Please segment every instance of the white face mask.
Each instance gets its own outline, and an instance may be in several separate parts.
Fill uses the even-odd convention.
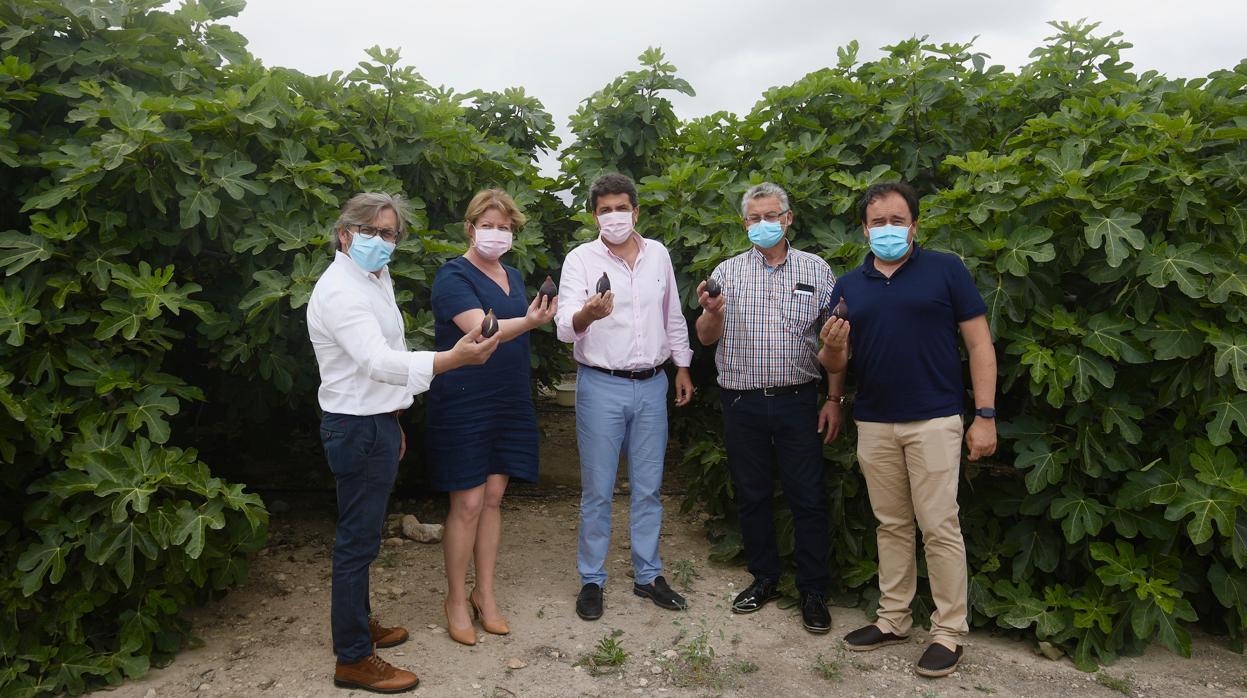
[[[474,247],[481,256],[490,260],[496,260],[512,248],[513,232],[492,228],[478,228],[474,225],[475,234]]]
[[[620,244],[627,240],[634,230],[633,223],[633,211],[621,211],[602,214],[597,216],[601,237],[610,244]]]

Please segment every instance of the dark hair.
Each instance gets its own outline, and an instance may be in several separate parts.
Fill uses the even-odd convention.
[[[627,194],[633,207],[637,207],[638,203],[637,189],[632,179],[619,173],[610,173],[601,176],[594,180],[590,187],[589,196],[589,212],[595,212],[597,201],[602,195],[621,194]]]
[[[860,198],[858,205],[858,218],[865,225],[867,208],[872,202],[891,193],[899,194],[905,201],[911,214],[911,220],[916,222],[919,218],[919,202],[917,193],[909,184],[903,181],[893,181],[889,182],[881,182],[871,185]]]

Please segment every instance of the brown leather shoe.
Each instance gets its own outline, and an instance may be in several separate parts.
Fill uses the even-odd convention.
[[[409,637],[409,633],[405,628],[399,627],[388,628],[383,626],[376,620],[370,618],[369,622],[369,626],[371,641],[377,648],[387,648],[399,645],[407,641]]]
[[[399,693],[413,689],[420,683],[416,673],[396,668],[374,654],[364,659],[350,664],[337,663],[335,667],[334,685],[344,688],[356,688],[379,693]]]
[[[481,608],[475,597],[476,590],[474,588],[468,597],[475,617],[481,621],[482,628],[489,633],[499,635],[506,635],[510,632],[508,622],[500,616],[493,620],[487,620],[481,610]]]

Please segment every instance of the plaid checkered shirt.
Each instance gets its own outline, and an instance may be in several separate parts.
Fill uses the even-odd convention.
[[[726,299],[723,334],[716,351],[719,385],[725,389],[744,390],[802,384],[822,377],[817,359],[818,333],[829,314],[829,304],[835,277],[826,261],[816,255],[794,249],[790,246],[785,260],[772,269],[756,247],[725,261],[714,270],[712,277],[722,285]]]

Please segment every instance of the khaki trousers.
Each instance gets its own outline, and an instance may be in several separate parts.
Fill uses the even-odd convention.
[[[858,433],[857,455],[866,481],[873,512],[878,521],[877,536],[879,555],[880,605],[876,625],[883,631],[905,636],[912,628],[911,602],[916,594],[915,521],[922,531],[929,581],[935,606],[931,619],[931,639],[953,649],[968,631],[967,613],[968,593],[968,573],[957,500],[963,425],[960,415],[903,423],[856,422]]]

